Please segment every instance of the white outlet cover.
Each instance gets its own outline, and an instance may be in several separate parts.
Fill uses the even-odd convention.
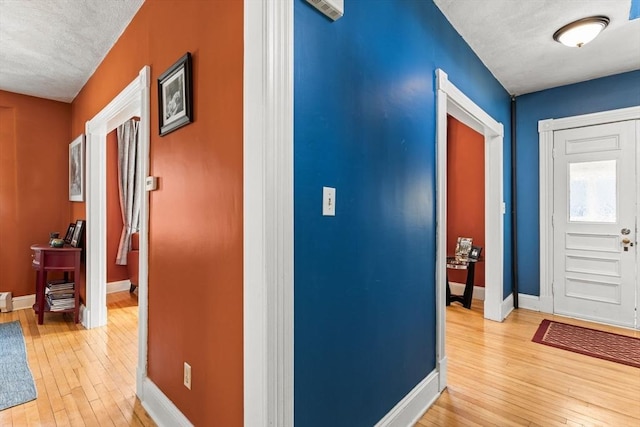
[[[324,216],[335,216],[336,194],[336,189],[331,187],[323,187],[323,207],[322,211]]]

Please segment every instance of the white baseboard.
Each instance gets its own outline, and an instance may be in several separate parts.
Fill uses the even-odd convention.
[[[465,286],[466,285],[461,283],[455,282],[449,282],[450,287],[452,294],[457,295],[463,295]],[[473,299],[484,301],[485,297],[485,287],[474,286],[473,295]]]
[[[143,382],[143,394],[140,396],[142,405],[157,425],[161,427],[179,427],[177,426],[193,427],[193,425],[179,410],[159,388],[147,377]]]
[[[440,394],[438,390],[439,376],[438,371],[434,370],[412,390],[374,426],[377,427],[405,427],[412,426],[419,420],[429,407],[433,404]]]
[[[540,311],[540,299],[539,297],[526,294],[519,293],[518,296],[519,308],[526,309],[534,311]]]
[[[80,306],[79,315],[79,320],[82,325],[86,328],[88,329],[88,326],[84,319],[88,319],[88,311],[87,307],[83,304],[81,302]]]
[[[512,293],[502,302],[501,307],[501,321],[507,318],[508,315],[514,310],[513,297],[513,293]]]
[[[441,393],[447,386],[448,361],[448,359],[445,355],[439,362],[438,372],[439,382],[438,387],[438,391]]]
[[[17,297],[13,297],[12,300],[13,311],[24,309],[31,309],[35,303],[35,293],[30,295],[21,296]]]
[[[130,289],[131,284],[130,280],[126,279],[128,280],[124,280],[113,282],[111,282],[107,283],[106,288],[106,292],[107,294],[124,291],[129,291]]]

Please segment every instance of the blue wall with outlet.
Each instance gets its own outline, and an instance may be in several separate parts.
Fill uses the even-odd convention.
[[[524,95],[517,98],[516,146],[517,184],[517,207],[518,259],[519,292],[538,296],[540,291],[539,230],[539,148],[538,120],[567,117],[640,105],[640,70],[612,76]]]
[[[436,239],[435,206],[435,70],[441,67],[464,93],[505,126],[505,199],[510,213],[510,155],[509,96],[431,1],[346,1],[344,17],[333,23],[303,0],[295,0],[294,101],[294,152],[295,360],[295,425],[301,427],[353,427],[374,425],[436,367],[435,252]],[[321,216],[322,186],[336,187],[336,217]],[[505,215],[505,296],[511,291],[510,217]]]

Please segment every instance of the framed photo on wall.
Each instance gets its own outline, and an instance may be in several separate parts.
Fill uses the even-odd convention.
[[[69,200],[80,202],[84,201],[84,157],[85,152],[84,135],[79,135],[69,146]]]
[[[160,136],[163,136],[193,121],[192,108],[192,77],[191,54],[188,52],[182,57],[158,78],[159,128]]]

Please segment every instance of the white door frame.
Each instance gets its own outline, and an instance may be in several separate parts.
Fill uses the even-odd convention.
[[[484,318],[501,322],[513,308],[513,299],[503,300],[504,218],[505,207],[503,199],[503,141],[504,129],[502,124],[496,121],[470,99],[451,82],[444,71],[436,69],[437,91],[437,119],[436,123],[437,135],[437,182],[436,186],[437,202],[436,296],[437,300],[437,356],[441,391],[446,385],[446,358],[445,347],[446,305],[447,189],[447,114],[484,135],[485,145],[485,278]]]
[[[106,291],[106,142],[107,134],[132,117],[140,117],[138,151],[140,176],[147,177],[149,169],[150,105],[150,66],[144,66],[137,77],[96,116],[86,123],[87,204],[86,255],[86,306],[82,311],[82,323],[87,329],[107,325]],[[143,382],[147,375],[148,295],[148,239],[149,217],[149,198],[144,189],[144,179],[139,181],[139,192],[144,195],[141,203],[140,256],[138,294],[138,360],[136,376],[136,394],[143,396]]]
[[[266,1],[244,0],[244,108],[243,113],[244,131],[243,153],[244,277],[243,298],[244,384],[244,425],[259,427],[293,427],[293,289],[293,45],[294,6],[292,1]]]
[[[552,221],[554,192],[553,171],[553,147],[554,131],[623,121],[640,119],[640,106],[600,112],[557,119],[547,119],[538,121],[539,143],[539,181],[540,255],[540,303],[539,308],[541,312],[554,313],[553,288],[554,255],[553,246],[553,225]],[[636,164],[640,166],[640,150],[636,150],[637,154]],[[640,217],[640,203],[637,203],[636,219]],[[640,290],[640,279],[637,274],[636,289]],[[640,302],[640,297],[636,291],[636,307]],[[636,265],[640,258],[636,249]],[[637,200],[640,201],[640,189]],[[640,135],[640,129],[635,131]]]

